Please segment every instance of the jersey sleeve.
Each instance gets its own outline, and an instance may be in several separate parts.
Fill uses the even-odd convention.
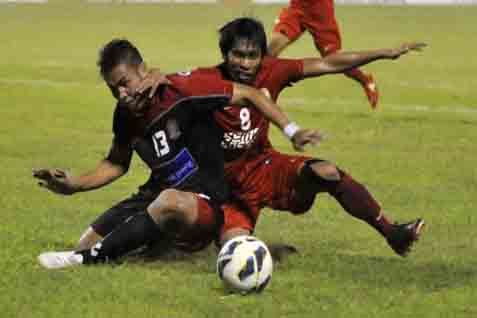
[[[125,170],[125,171],[129,170],[130,165],[132,158],[132,148],[127,145],[123,145],[118,142],[115,136],[113,139],[111,148],[108,154],[104,159],[114,164],[122,166]]]
[[[124,146],[130,146],[133,134],[133,129],[129,123],[130,121],[130,116],[126,110],[122,108],[117,105],[114,112],[113,121],[113,129],[114,138],[115,142]]]
[[[130,165],[132,157],[132,147],[133,129],[131,125],[131,121],[130,114],[126,110],[122,108],[117,105],[114,112],[113,121],[113,135],[114,135],[111,148],[105,159],[111,162],[111,163],[121,165],[127,171]]]
[[[304,78],[303,69],[304,71],[304,65],[303,60],[299,59],[278,59],[276,65],[273,65],[275,69],[273,73],[278,75],[278,79],[281,83],[283,87],[287,86]]]

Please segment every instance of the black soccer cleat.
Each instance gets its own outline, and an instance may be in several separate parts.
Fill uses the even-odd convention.
[[[386,238],[388,243],[395,252],[400,256],[405,257],[409,253],[414,242],[418,240],[423,228],[425,224],[424,220],[418,219],[412,222],[401,224],[397,224],[393,225],[393,228]]]

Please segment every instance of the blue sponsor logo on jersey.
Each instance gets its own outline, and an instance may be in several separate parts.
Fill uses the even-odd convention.
[[[185,147],[172,159],[164,163],[160,166],[158,170],[160,174],[166,182],[168,186],[172,187],[176,186],[180,184],[198,169],[198,166],[189,151]]]

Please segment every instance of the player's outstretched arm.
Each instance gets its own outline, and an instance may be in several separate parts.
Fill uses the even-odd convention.
[[[310,58],[304,59],[304,66],[303,73],[304,77],[314,77],[327,74],[340,73],[372,62],[377,60],[386,59],[396,59],[405,54],[412,51],[421,51],[426,45],[425,43],[417,42],[412,42],[410,43],[404,43],[395,48],[385,49],[379,49],[366,51],[344,52],[338,52],[327,56],[323,58]]]
[[[33,170],[33,177],[39,180],[38,185],[58,194],[67,195],[71,195],[77,192],[83,192],[93,190],[109,184],[126,173],[132,154],[129,150],[129,156],[127,150],[119,148],[113,144],[108,158],[103,160],[99,163],[94,171],[77,176],[72,175],[66,171],[57,168],[51,169],[42,168]],[[127,165],[123,164],[122,162],[127,163]]]
[[[287,116],[278,105],[257,89],[241,84],[235,83],[233,85],[233,95],[231,99],[231,103],[234,104],[242,102],[246,100],[254,104],[264,115],[268,119],[276,126],[283,131],[286,136],[292,141],[295,150],[303,151],[305,145],[310,144],[317,145],[322,139],[322,134],[316,130],[303,130],[295,123],[290,121]]]

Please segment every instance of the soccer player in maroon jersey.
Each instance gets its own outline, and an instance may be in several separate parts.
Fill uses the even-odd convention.
[[[268,53],[273,56],[277,56],[287,47],[301,36],[306,30],[310,33],[313,39],[315,46],[322,56],[326,56],[335,53],[341,49],[341,38],[338,24],[335,17],[333,0],[290,0],[288,7],[282,9],[271,34],[271,39],[268,48]],[[370,104],[373,109],[377,107],[379,95],[375,81],[372,75],[363,73],[360,69],[354,68],[345,72],[346,76],[351,78],[358,82],[363,88]]]
[[[89,242],[104,238],[92,247],[87,246],[77,251],[55,252],[42,253],[39,257],[40,263],[47,268],[60,268],[75,265],[102,262],[116,259],[133,250],[161,237],[185,245],[201,248],[227,231],[235,218],[234,214],[241,211],[230,210],[222,212],[221,207],[229,198],[228,186],[225,180],[223,153],[220,144],[222,135],[218,125],[214,124],[213,112],[231,104],[242,102],[252,103],[263,112],[264,116],[279,127],[286,130],[290,123],[277,105],[256,89],[222,79],[206,69],[168,76],[169,85],[161,87],[151,100],[143,94],[137,94],[136,90],[148,71],[138,50],[128,40],[113,40],[102,48],[98,64],[103,78],[118,101],[114,114],[113,125],[114,138],[108,157],[100,162],[95,171],[75,177],[57,169],[37,169],[33,175],[40,180],[40,185],[56,193],[66,194],[97,189],[110,183],[127,173],[134,151],[144,161],[151,171],[148,188],[151,192],[150,196],[142,199],[142,208],[116,209],[117,216],[100,217],[93,225],[90,233]],[[286,134],[291,136],[295,147],[300,148],[306,143],[316,141],[316,132],[308,129]],[[116,226],[113,230],[103,221],[111,217]]]
[[[215,118],[224,130],[222,146],[225,150],[225,173],[233,194],[238,199],[234,205],[228,205],[226,209],[246,210],[250,218],[244,218],[241,213],[236,227],[225,233],[224,239],[252,232],[262,208],[267,207],[277,210],[285,210],[295,214],[300,214],[309,210],[317,194],[324,192],[334,197],[349,214],[368,223],[382,235],[397,254],[405,256],[412,245],[418,238],[424,223],[421,218],[406,224],[392,224],[378,203],[363,185],[353,179],[349,174],[332,163],[325,160],[303,156],[293,156],[277,152],[272,146],[268,137],[269,121],[253,108],[243,105],[233,105],[215,112]],[[425,45],[421,43],[404,44],[396,48],[357,52],[340,52],[321,58],[295,59],[280,59],[267,55],[267,42],[263,26],[259,21],[249,18],[238,18],[228,23],[220,29],[220,48],[224,59],[223,63],[208,70],[221,78],[232,80],[259,88],[275,101],[283,89],[295,82],[311,77],[340,72],[380,59],[395,59],[408,52],[421,49]],[[155,75],[152,72],[140,90],[148,88],[155,82],[160,81],[160,72]],[[300,127],[291,125],[289,134]],[[150,80],[156,75],[157,80]]]

